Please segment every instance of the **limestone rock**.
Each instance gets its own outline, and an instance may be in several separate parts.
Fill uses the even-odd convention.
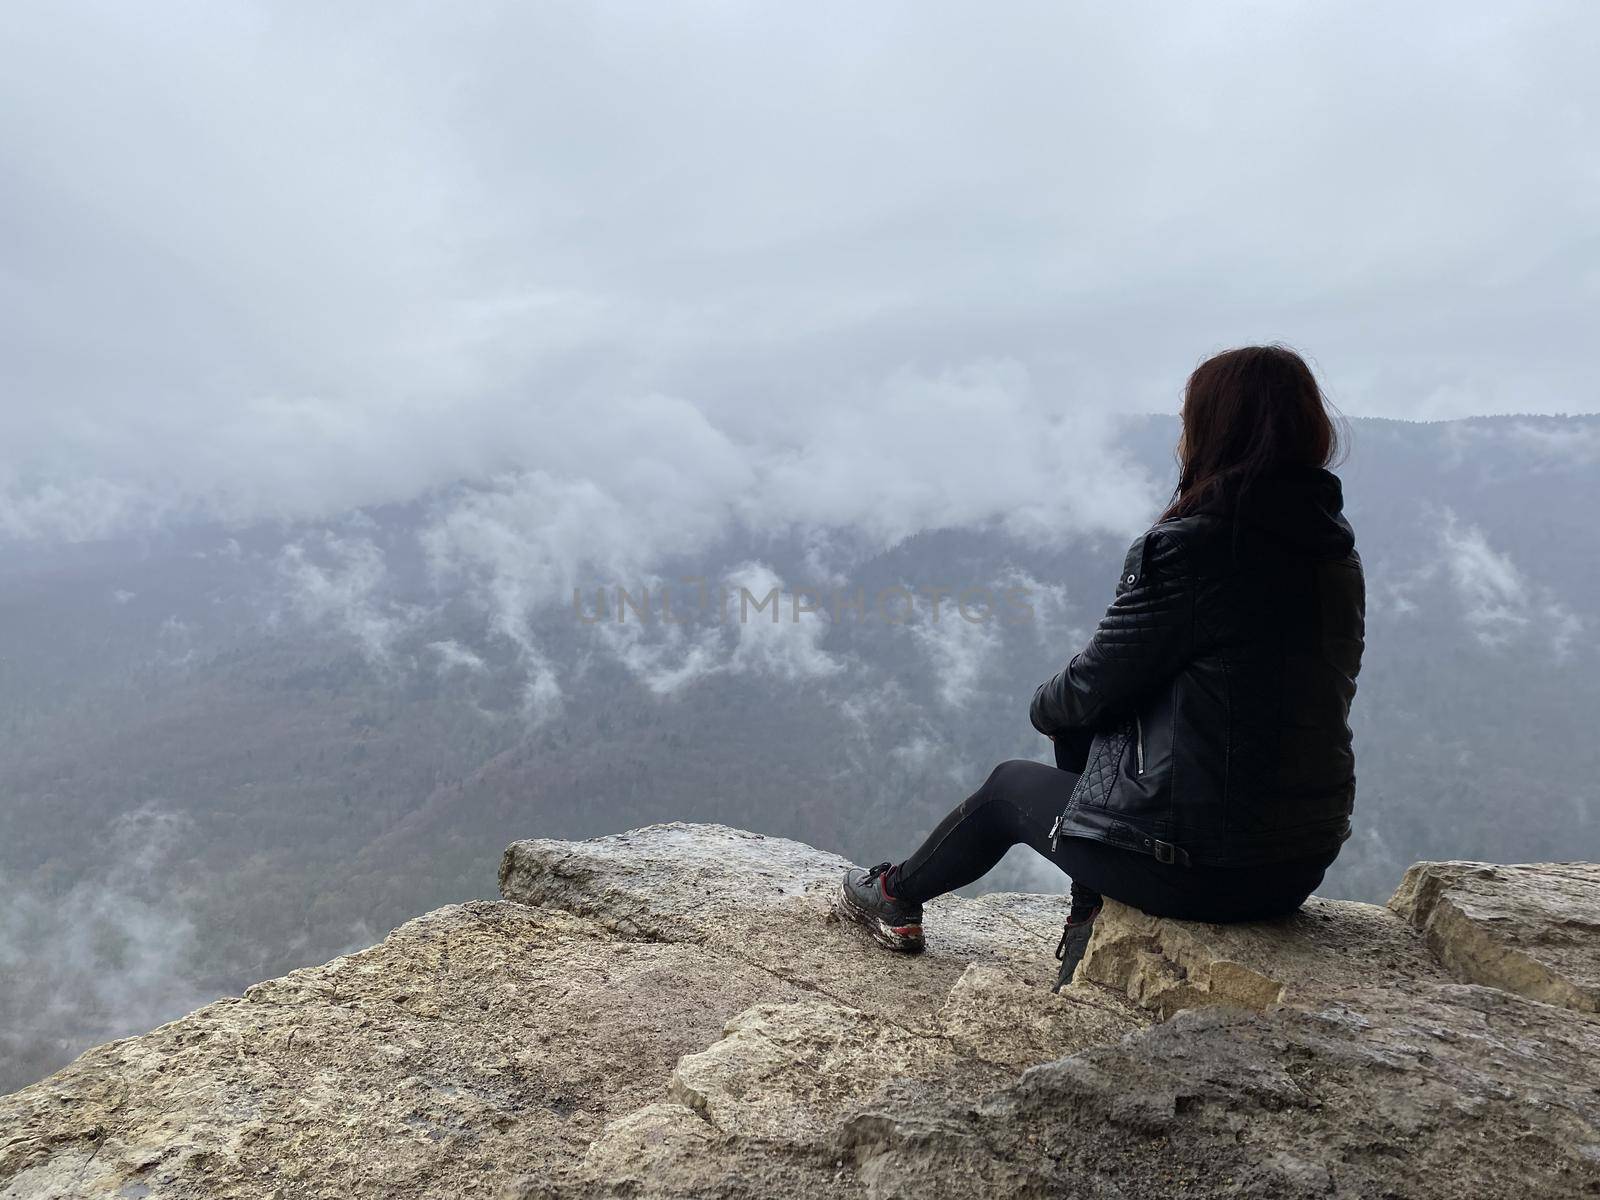
[[[501,891],[507,899],[587,916],[624,936],[701,945],[796,979],[842,1004],[895,1014],[913,1023],[930,1019],[969,962],[1006,966],[1021,977],[1047,986],[1055,981],[1050,955],[1066,915],[1062,898],[995,893],[976,899],[947,896],[926,906],[927,952],[915,957],[888,955],[835,916],[831,902],[848,861],[797,842],[713,825],[670,823],[577,843],[545,840],[517,841],[507,848],[500,869]]]
[[[1237,925],[1214,925],[1157,918],[1109,900],[1097,921],[1078,978],[1111,987],[1164,1018],[1189,1007],[1228,1003],[1258,1010],[1365,983],[1375,978],[1402,980],[1447,978],[1405,921],[1381,906],[1313,898],[1297,913],[1274,921]]]
[[[1036,1067],[977,1105],[922,1105],[914,1127],[866,1110],[844,1131],[861,1173],[878,1181],[874,1196],[942,1200],[985,1195],[1344,1198],[1574,1197],[1600,1195],[1600,1102],[1593,1065],[1600,1060],[1600,1024],[1510,993],[1468,985],[1426,983],[1350,991],[1306,1007],[1280,1006],[1263,1013],[1215,1004],[1193,1009],[1108,1045]]]
[[[818,999],[794,1004],[753,1006],[728,1021],[723,1037],[700,1053],[682,1057],[668,1084],[668,1096],[700,1115],[718,1130],[745,1137],[780,1139],[797,1143],[820,1142],[842,1112],[875,1094],[888,1079],[934,1081],[959,1074],[961,1089],[974,1094],[1003,1084],[1029,1065],[1112,1040],[1144,1024],[1135,1010],[1111,997],[1081,989],[1062,999],[996,968],[973,964],[958,978],[931,1029],[913,1029],[885,1015]]]
[[[662,1175],[681,1175],[697,1161],[713,1155],[724,1138],[692,1109],[674,1102],[656,1102],[608,1123],[586,1151],[580,1167],[585,1175],[617,1184],[641,1186]]]
[[[1549,1197],[1600,1196],[1600,1018],[1570,1000],[1593,982],[1594,941],[1580,886],[1594,868],[1497,868],[1496,891],[1477,865],[1435,864],[1413,870],[1393,910],[1315,900],[1297,917],[1256,926],[1218,927],[1161,921],[1110,904],[1099,921],[1080,983],[1051,994],[1063,898],[995,895],[928,906],[929,953],[889,956],[830,909],[843,860],[795,843],[718,827],[673,824],[580,843],[516,842],[501,867],[505,901],[451,906],[404,925],[377,947],[268,982],[142,1036],[96,1048],[53,1077],[0,1100],[0,1198],[461,1197],[891,1198],[1213,1196],[1455,1199],[1494,1192]],[[1495,952],[1473,950],[1459,920],[1493,931]],[[1499,985],[1456,980],[1500,962]],[[1544,971],[1508,970],[1509,948]]]
[[[1076,985],[1057,995],[1006,970],[973,964],[957,979],[938,1015],[939,1029],[955,1048],[974,1059],[1016,1074],[1030,1065],[1091,1046],[1115,1041],[1124,1034],[1147,1023],[1133,1006],[1097,988]]]
[[[1457,977],[1591,1014],[1600,1011],[1600,864],[1570,863],[1506,866],[1467,862],[1425,862],[1410,867],[1389,905],[1421,931],[1434,955]]]
[[[760,1001],[802,1001],[806,991],[741,962],[706,956],[693,946],[622,941],[589,920],[503,903],[474,903],[440,910],[404,925],[377,947],[269,982],[145,1035],[98,1047],[53,1077],[0,1100],[0,1197],[215,1197],[444,1195],[493,1193],[496,1187],[579,1160],[607,1123],[657,1099],[679,1059],[718,1039],[726,1019]]]
[[[722,1039],[698,1053],[681,1058],[668,1083],[668,1095],[700,1114],[716,1129],[742,1136],[812,1142],[824,1134],[838,1112],[873,1092],[885,1076],[930,1076],[948,1064],[949,1052],[937,1039],[919,1035],[867,1013],[829,1001],[811,1000],[789,1005],[756,1005],[731,1019]]]

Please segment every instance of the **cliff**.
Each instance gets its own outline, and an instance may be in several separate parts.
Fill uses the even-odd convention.
[[[584,843],[524,841],[507,849],[501,872],[502,901],[449,906],[405,924],[376,947],[251,988],[147,1034],[93,1049],[57,1075],[0,1100],[0,1197],[575,1197],[623,1195],[762,1197],[1177,1196],[1343,1197],[1580,1196],[1600,1194],[1600,866],[1427,863],[1412,867],[1388,908],[1316,899],[1291,920],[1234,929],[1182,924],[1108,906],[1077,984],[1059,997],[1049,992],[1064,900],[1025,894],[943,899],[929,907],[925,956],[891,957],[833,918],[828,901],[844,862],[800,844],[717,827],[671,824]]]

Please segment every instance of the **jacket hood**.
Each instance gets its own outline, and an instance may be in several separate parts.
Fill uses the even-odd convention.
[[[1259,530],[1316,557],[1340,558],[1350,553],[1354,546],[1354,532],[1342,513],[1342,485],[1338,476],[1322,468],[1300,467],[1283,469],[1258,477],[1239,497],[1226,497],[1200,510],[1236,519],[1239,524]]]

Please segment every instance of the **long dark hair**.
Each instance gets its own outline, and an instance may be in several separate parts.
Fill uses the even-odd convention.
[[[1176,452],[1180,470],[1178,483],[1160,520],[1236,503],[1262,475],[1289,467],[1325,468],[1337,460],[1345,438],[1342,418],[1336,417],[1306,362],[1295,351],[1279,345],[1244,347],[1225,351],[1201,363],[1188,379],[1182,410],[1182,431]]]

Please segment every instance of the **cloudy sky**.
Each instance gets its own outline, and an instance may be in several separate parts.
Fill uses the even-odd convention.
[[[1589,3],[873,3],[184,4],[63,2],[0,10],[0,373],[0,539],[80,539],[193,514],[234,519],[323,515],[467,479],[501,478],[505,496],[558,494],[576,514],[671,502],[615,536],[685,538],[732,515],[863,525],[883,535],[988,517],[1128,526],[1144,483],[1062,465],[1106,461],[1116,413],[1174,410],[1184,374],[1207,352],[1249,340],[1283,339],[1309,352],[1344,411],[1421,419],[1506,411],[1594,411],[1600,231],[1600,9]]]

